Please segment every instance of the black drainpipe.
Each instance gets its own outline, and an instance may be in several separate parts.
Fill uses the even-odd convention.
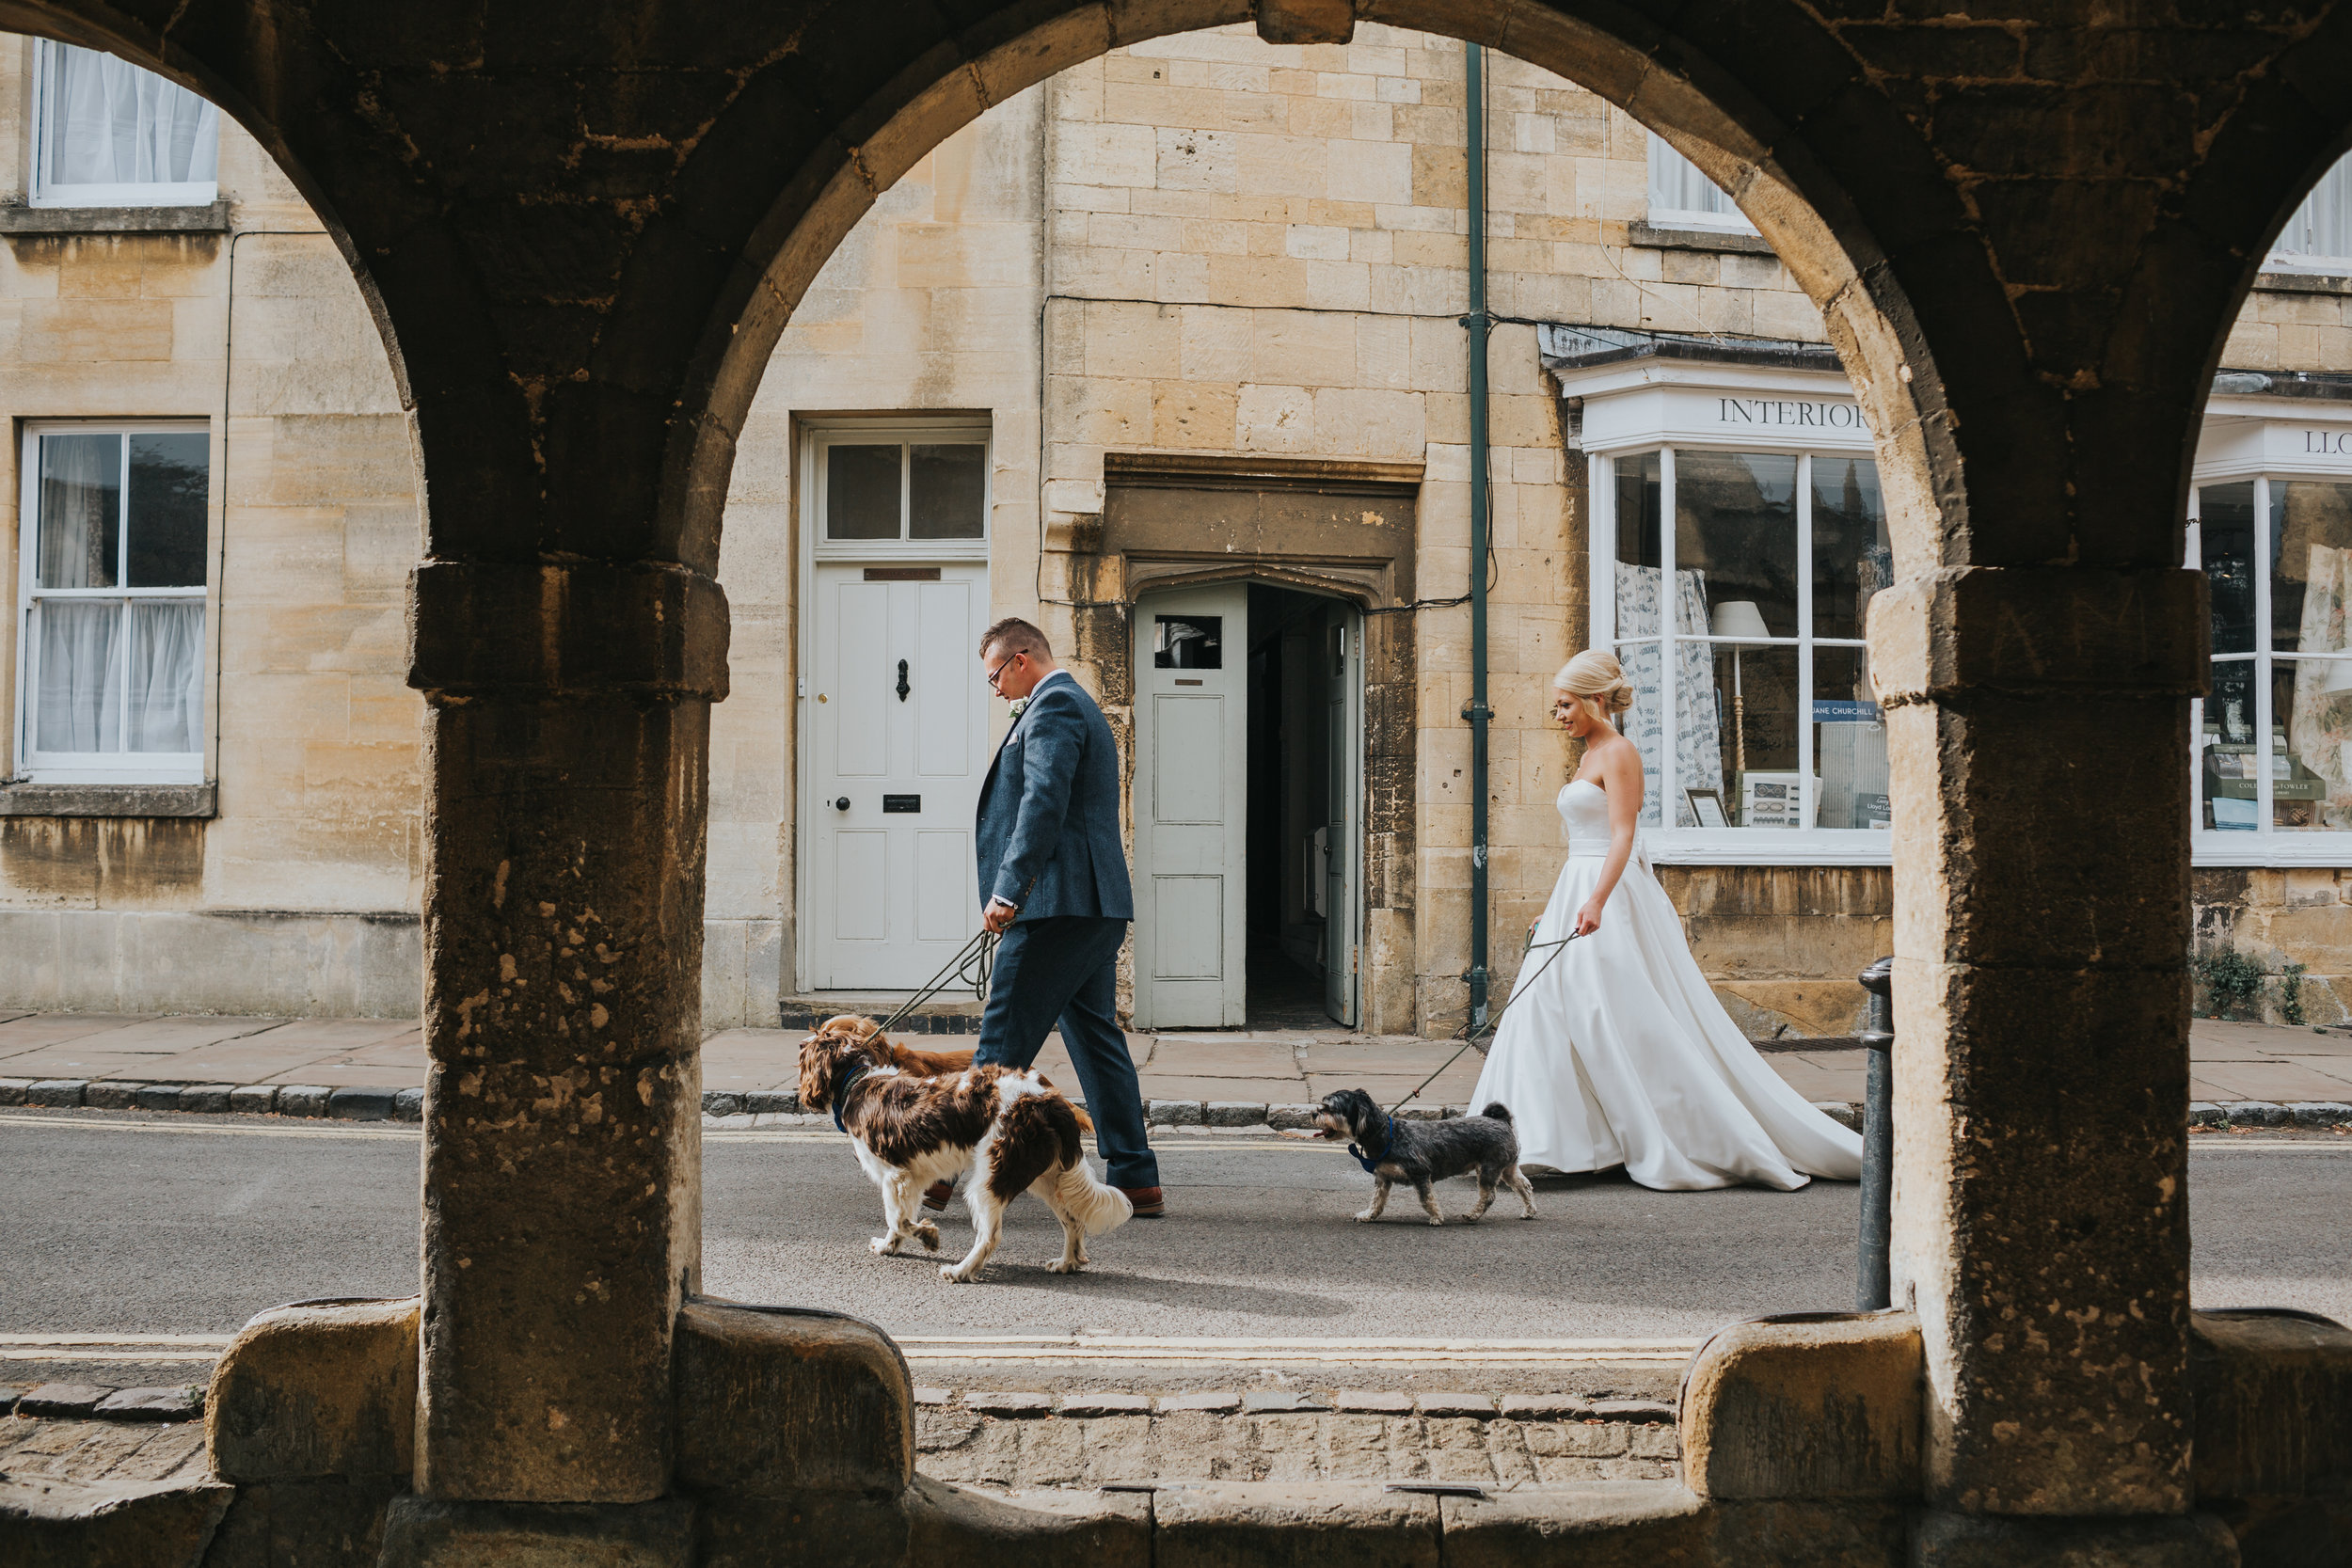
[[[1470,501],[1470,591],[1473,694],[1462,712],[1470,728],[1471,861],[1470,877],[1470,967],[1465,976],[1469,990],[1470,1027],[1473,1035],[1486,1025],[1488,1011],[1488,737],[1486,586],[1489,546],[1487,347],[1493,324],[1486,296],[1483,48],[1472,42],[1466,46],[1467,180],[1470,310],[1460,321],[1468,332],[1469,354]]]

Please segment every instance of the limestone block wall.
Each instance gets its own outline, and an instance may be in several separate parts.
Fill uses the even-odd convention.
[[[2352,1022],[2352,872],[2340,868],[2207,868],[2193,872],[2198,952],[2204,956],[2230,949],[2252,960],[2263,972],[2259,996],[2248,1014],[2267,1022],[2338,1025]],[[2201,985],[2199,1009],[2210,1010],[2213,999]]]
[[[215,817],[170,819],[0,816],[0,1001],[22,1006],[267,1012],[413,1012],[420,994],[416,918],[421,880],[421,699],[405,686],[404,589],[421,544],[412,449],[384,348],[347,266],[294,189],[249,137],[224,124],[218,186],[232,205],[233,234],[9,234],[0,244],[0,403],[12,423],[0,453],[0,552],[12,610],[0,643],[0,686],[14,711],[20,421],[38,419],[188,418],[212,432],[207,774],[219,782]],[[0,37],[0,200],[23,201],[32,41]],[[0,750],[0,779],[15,774],[14,758]]]
[[[732,610],[732,695],[713,712],[704,999],[705,1025],[774,1023],[779,997],[795,986],[798,616],[802,422],[818,416],[883,412],[987,412],[992,429],[990,591],[995,614],[1035,615],[1038,510],[1041,87],[1017,95],[943,144],[885,193],[824,266],[780,341],[738,447],[718,572]]]

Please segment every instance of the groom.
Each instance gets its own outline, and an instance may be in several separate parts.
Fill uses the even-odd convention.
[[[1155,1157],[1149,1145],[1138,1080],[1115,1014],[1116,959],[1134,912],[1119,824],[1119,764],[1114,738],[1097,705],[1071,674],[1056,666],[1043,633],[1025,621],[1008,617],[988,628],[978,649],[990,687],[1015,705],[1016,720],[983,782],[977,820],[977,859],[985,928],[1000,934],[975,1062],[1027,1069],[1057,1022],[1096,1131],[1109,1182],[1127,1194],[1138,1217],[1165,1212]]]

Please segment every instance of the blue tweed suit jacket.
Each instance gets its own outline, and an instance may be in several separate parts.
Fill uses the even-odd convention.
[[[1132,890],[1119,827],[1119,765],[1113,736],[1098,706],[1073,676],[1057,671],[1039,685],[993,760],[980,792],[976,828],[978,893],[984,908],[993,895],[1018,906],[1021,922],[1066,915],[1132,920]]]

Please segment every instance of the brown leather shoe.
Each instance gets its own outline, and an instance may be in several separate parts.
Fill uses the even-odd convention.
[[[922,1196],[921,1204],[925,1210],[937,1213],[945,1213],[953,1196],[954,1189],[951,1181],[943,1180],[930,1184]]]
[[[1165,1212],[1163,1190],[1158,1186],[1144,1187],[1123,1187],[1120,1189],[1130,1200],[1135,1217],[1162,1217]]]

